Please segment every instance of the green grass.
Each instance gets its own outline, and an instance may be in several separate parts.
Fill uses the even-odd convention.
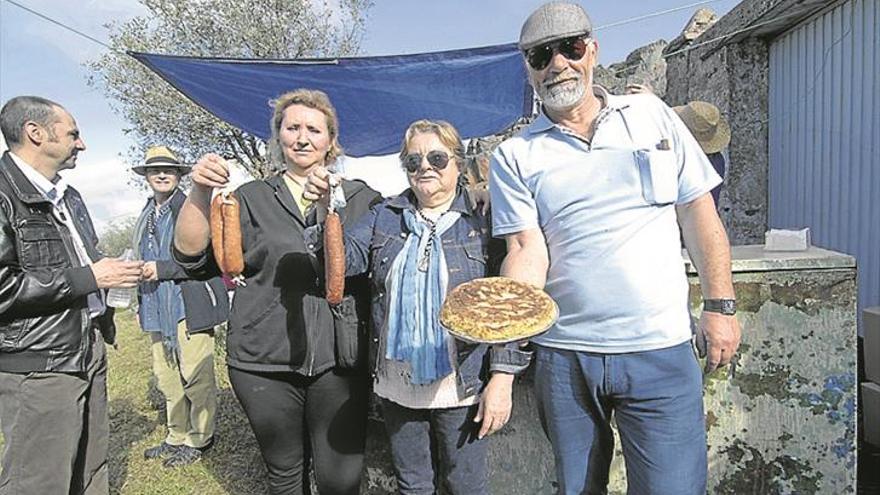
[[[111,431],[109,461],[111,493],[172,495],[183,494],[261,494],[266,492],[265,469],[249,425],[230,387],[226,370],[223,334],[218,335],[215,353],[215,367],[218,389],[218,403],[216,421],[216,443],[202,461],[189,466],[173,469],[162,468],[161,461],[143,459],[142,451],[161,442],[165,437],[164,398],[157,390],[152,376],[149,337],[140,331],[132,312],[126,311],[116,316],[118,349],[108,349],[108,391]]]
[[[108,348],[108,395],[110,415],[110,441],[109,464],[110,490],[112,494],[198,495],[229,494],[242,495],[266,493],[265,468],[246,418],[231,390],[226,370],[223,335],[218,335],[215,353],[215,367],[218,385],[218,405],[216,421],[217,443],[201,461],[186,467],[171,469],[163,468],[160,460],[145,460],[142,454],[145,449],[161,442],[165,437],[164,416],[164,399],[155,386],[151,371],[150,340],[139,328],[131,311],[120,311],[116,315],[118,349]],[[0,434],[0,449],[4,441]]]

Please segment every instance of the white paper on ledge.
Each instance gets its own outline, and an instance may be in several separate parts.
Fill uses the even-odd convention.
[[[765,238],[764,251],[803,251],[809,249],[811,245],[810,232],[810,228],[804,228],[799,230],[777,229],[771,229],[765,233]]]

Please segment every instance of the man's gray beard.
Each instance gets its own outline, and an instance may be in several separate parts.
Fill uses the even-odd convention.
[[[574,107],[583,100],[586,93],[586,86],[582,80],[578,80],[574,85],[567,84],[554,86],[549,89],[543,86],[539,86],[537,92],[545,107],[553,111],[565,111]]]

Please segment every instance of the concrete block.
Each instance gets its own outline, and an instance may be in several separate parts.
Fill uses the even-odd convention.
[[[767,251],[806,251],[811,245],[810,228],[805,228],[800,230],[771,229],[765,233],[765,244],[764,249]]]
[[[863,345],[865,374],[868,380],[875,383],[880,383],[880,307],[871,307],[863,310]]]
[[[869,443],[875,446],[880,446],[880,385],[872,382],[861,382],[862,399],[864,440]]]

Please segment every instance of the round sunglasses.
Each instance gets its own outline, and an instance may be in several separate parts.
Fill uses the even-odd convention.
[[[541,45],[531,48],[525,52],[527,62],[534,70],[539,71],[545,69],[549,64],[555,52],[562,54],[566,59],[574,61],[579,60],[585,55],[589,33],[584,35],[572,37]]]
[[[423,156],[428,162],[430,166],[437,170],[443,170],[448,164],[450,160],[450,156],[446,152],[438,150],[433,150],[424,155],[417,153],[412,153],[405,156],[403,160],[403,165],[408,173],[415,173],[421,166]]]

